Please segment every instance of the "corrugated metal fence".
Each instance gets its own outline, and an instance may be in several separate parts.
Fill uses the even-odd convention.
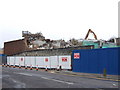
[[[102,74],[105,69],[106,69],[107,74],[116,75],[120,74],[119,70],[120,66],[118,65],[120,61],[120,57],[119,59],[120,53],[119,54],[120,50],[120,47],[116,48],[108,48],[100,49],[84,50],[74,50],[72,53],[72,62],[73,72],[78,72],[91,73],[95,73]]]

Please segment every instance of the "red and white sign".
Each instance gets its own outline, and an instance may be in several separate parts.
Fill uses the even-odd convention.
[[[21,58],[21,61],[23,61],[23,58]]]
[[[67,57],[62,57],[62,62],[67,62]]]
[[[80,57],[80,53],[74,53],[74,59],[79,59]]]
[[[48,58],[45,58],[45,61],[48,62]]]

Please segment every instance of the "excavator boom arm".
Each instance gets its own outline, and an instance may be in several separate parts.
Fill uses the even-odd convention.
[[[90,29],[89,29],[86,35],[85,40],[87,39],[90,33],[93,33],[95,39],[97,40],[97,37],[95,33]]]

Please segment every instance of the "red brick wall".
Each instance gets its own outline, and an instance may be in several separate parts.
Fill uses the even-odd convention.
[[[7,42],[4,43],[4,54],[8,55],[12,55],[17,53],[22,52],[26,50],[28,50],[28,48],[25,43],[25,40],[23,39],[19,40],[18,40]]]

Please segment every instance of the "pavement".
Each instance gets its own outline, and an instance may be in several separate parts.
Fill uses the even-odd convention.
[[[93,75],[89,74],[90,75],[83,73],[77,73],[70,71],[63,70],[61,71],[51,70],[45,71],[44,69],[40,69],[37,71],[34,69],[30,70],[30,68],[26,69],[25,68],[21,68],[15,67],[17,68],[9,67],[2,67],[2,87],[5,88],[118,88],[118,81],[112,80],[97,79],[95,76],[96,75],[91,74]],[[94,76],[94,78],[90,78],[93,77]]]
[[[110,81],[108,80],[113,81],[118,81],[119,83],[120,79],[120,76],[118,75],[106,75],[106,77],[102,75],[104,74],[99,74],[89,73],[85,73],[75,72],[64,70],[60,71],[56,71],[54,72],[59,73],[68,74],[74,76],[78,76],[83,77],[97,79],[103,80],[107,80]]]

